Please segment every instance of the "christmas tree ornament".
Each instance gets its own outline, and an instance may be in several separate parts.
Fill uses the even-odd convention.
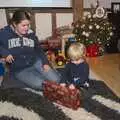
[[[65,57],[60,50],[58,50],[58,54],[56,55],[56,59],[55,60],[57,65],[59,66],[63,66],[65,63]]]
[[[99,6],[100,7],[97,7],[95,12],[96,16],[96,17],[100,18],[104,17],[105,13],[105,12],[104,8]]]

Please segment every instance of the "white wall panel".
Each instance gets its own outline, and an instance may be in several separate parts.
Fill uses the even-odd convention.
[[[36,13],[35,16],[36,29],[36,33],[40,41],[41,40],[42,40],[46,38],[47,37],[52,35],[52,23],[51,14],[49,13]]]
[[[1,28],[7,25],[6,15],[5,10],[6,9],[0,9],[0,28]]]
[[[71,24],[73,21],[73,13],[57,13],[56,16],[56,20],[57,24],[56,22],[57,26],[57,27],[69,25],[71,26]]]

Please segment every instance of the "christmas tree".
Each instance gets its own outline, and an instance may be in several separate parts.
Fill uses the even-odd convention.
[[[99,46],[99,51],[104,52],[104,47],[105,45],[109,45],[109,43],[113,34],[112,29],[112,25],[109,21],[107,17],[107,15],[105,11],[101,6],[100,8],[98,3],[97,5],[94,9],[92,6],[90,13],[85,16],[81,19],[77,21],[74,23],[73,24],[73,33],[75,34],[75,38],[77,42],[78,41],[82,43],[86,46],[92,45],[95,44]]]

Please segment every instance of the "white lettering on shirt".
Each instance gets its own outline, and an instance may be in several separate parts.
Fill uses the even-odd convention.
[[[27,46],[28,47],[34,47],[34,40],[28,38],[22,37],[24,38],[17,38],[9,39],[8,42],[8,46],[9,50],[10,48],[21,47]]]

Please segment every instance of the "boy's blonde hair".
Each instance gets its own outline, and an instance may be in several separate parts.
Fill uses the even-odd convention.
[[[68,57],[72,60],[75,61],[81,59],[79,58],[84,58],[86,53],[86,49],[84,45],[85,44],[79,43],[72,43],[69,47],[67,53]]]

